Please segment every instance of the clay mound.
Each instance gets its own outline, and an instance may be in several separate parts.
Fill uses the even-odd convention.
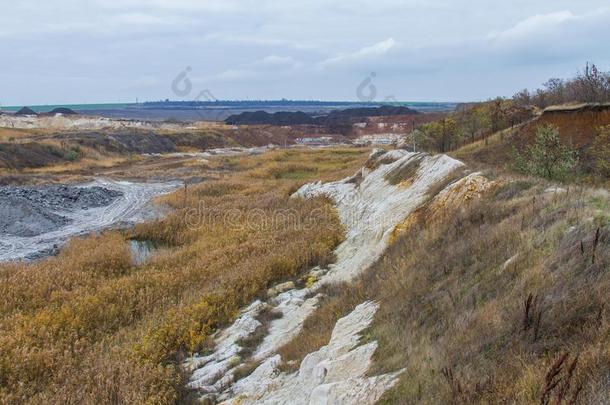
[[[254,112],[245,112],[238,114],[232,115],[225,120],[225,123],[232,125],[297,125],[310,124],[314,123],[313,118],[309,115],[300,111],[296,112],[284,112],[268,113],[264,111],[256,111]]]
[[[577,148],[586,148],[590,146],[593,140],[599,132],[599,127],[610,125],[610,104],[582,104],[573,106],[559,106],[547,108],[538,119],[523,127],[517,134],[517,141],[520,143],[530,143],[534,140],[537,127],[541,125],[551,125],[557,127],[561,136],[562,142],[572,145]]]
[[[30,108],[28,107],[23,107],[15,113],[15,115],[24,116],[32,115],[37,116],[38,114]]]
[[[78,113],[73,110],[69,108],[64,107],[60,107],[54,109],[49,112],[50,114],[54,114],[73,115],[77,115]]]

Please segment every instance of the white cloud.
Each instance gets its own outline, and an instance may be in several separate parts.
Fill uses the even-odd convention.
[[[126,13],[124,14],[119,14],[113,18],[113,22],[118,24],[141,25],[160,25],[165,24],[170,22],[159,16],[143,13]]]
[[[207,34],[202,38],[205,41],[214,42],[218,42],[235,45],[245,45],[243,46],[253,45],[263,47],[286,47],[301,50],[315,49],[315,44],[307,43],[263,35],[259,33],[249,35],[241,34],[237,34],[234,32],[220,31]]]
[[[284,68],[296,68],[302,64],[293,58],[289,56],[284,56],[270,55],[263,58],[252,63],[252,67],[271,68],[277,68],[275,67]]]
[[[342,53],[334,57],[329,58],[318,63],[319,68],[324,68],[336,65],[344,64],[348,64],[382,56],[399,44],[393,38],[389,38],[385,40],[377,43],[373,45],[362,48],[357,51],[350,53]]]
[[[528,18],[503,31],[490,33],[489,38],[495,41],[509,41],[527,39],[546,31],[560,28],[560,26],[566,22],[580,18],[568,10],[565,10],[546,14],[536,15]]]
[[[195,11],[201,11],[214,13],[221,12],[237,12],[247,7],[247,2],[236,0],[225,0],[221,1],[211,0],[124,0],[117,1],[98,0],[93,1],[100,8],[113,10],[132,9],[137,9],[158,10],[165,11],[169,10],[190,12]],[[75,2],[78,4],[81,2]]]
[[[252,79],[256,78],[256,72],[252,70],[246,69],[229,69],[224,71],[217,75],[215,79],[223,81],[238,81],[243,80]]]

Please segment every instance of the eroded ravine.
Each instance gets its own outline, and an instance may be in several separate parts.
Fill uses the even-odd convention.
[[[277,353],[278,349],[298,334],[306,318],[316,310],[320,299],[319,290],[325,284],[352,280],[370,266],[384,252],[396,227],[418,208],[434,199],[445,199],[452,195],[455,188],[466,189],[474,182],[483,181],[477,173],[465,176],[462,163],[445,155],[434,156],[398,150],[387,152],[375,151],[363,169],[353,177],[326,184],[318,183],[305,185],[294,194],[293,198],[309,198],[322,195],[330,197],[335,203],[341,219],[346,228],[346,239],[336,249],[337,260],[328,270],[312,269],[309,279],[316,280],[310,287],[302,289],[290,288],[265,302],[256,301],[243,311],[233,325],[215,336],[216,348],[212,354],[205,356],[195,356],[187,360],[183,366],[192,371],[190,387],[199,391],[202,398],[229,403],[333,403],[362,404],[373,403],[396,382],[399,372],[373,377],[365,376],[377,346],[376,342],[359,345],[360,333],[371,323],[378,305],[373,302],[364,302],[351,313],[337,322],[328,345],[305,357],[297,372],[289,374],[280,371],[281,357]],[[261,325],[258,316],[269,309],[281,314],[281,318],[270,321],[266,335],[253,353],[251,361],[261,363],[250,375],[235,382],[234,374],[242,361],[240,343],[252,336]]]

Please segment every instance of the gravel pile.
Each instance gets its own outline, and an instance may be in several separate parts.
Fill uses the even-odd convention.
[[[36,187],[0,187],[0,234],[24,237],[29,237],[56,230],[70,223],[71,219],[57,213],[107,206],[117,198],[124,194],[119,191],[111,190],[97,186],[84,188],[80,187],[55,185]]]

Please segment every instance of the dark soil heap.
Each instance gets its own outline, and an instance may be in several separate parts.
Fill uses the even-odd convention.
[[[0,188],[0,234],[6,234],[16,236],[29,237],[52,231],[70,223],[70,219],[55,212],[61,210],[77,210],[107,206],[118,197],[123,196],[121,192],[100,187],[80,187],[57,185],[38,187],[8,187]]]
[[[32,115],[37,116],[38,114],[30,108],[28,107],[23,107],[15,113],[15,115],[22,116]]]
[[[73,115],[77,115],[79,114],[75,111],[69,108],[61,107],[51,110],[49,113],[54,115],[54,114]]]

